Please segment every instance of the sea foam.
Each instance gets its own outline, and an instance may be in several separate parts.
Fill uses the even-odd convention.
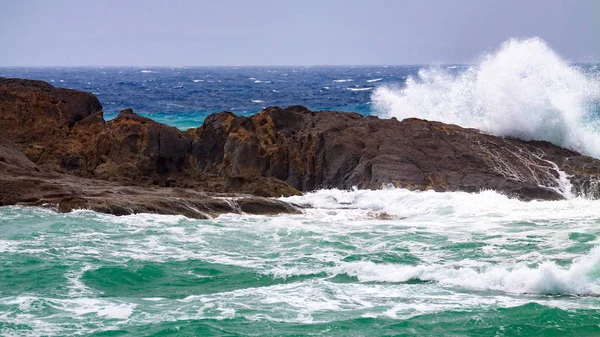
[[[574,260],[570,267],[564,268],[550,261],[544,262],[535,267],[530,267],[522,263],[512,266],[501,265],[481,267],[474,267],[460,261],[445,265],[441,264],[421,265],[382,264],[369,261],[343,262],[333,267],[309,268],[276,268],[270,271],[276,277],[286,278],[292,276],[326,274],[330,276],[341,275],[346,275],[357,278],[359,282],[402,283],[413,281],[434,282],[442,285],[479,290],[488,290],[499,291],[516,294],[549,294],[572,295],[589,295],[596,296],[600,295],[600,247],[596,247],[590,253]]]
[[[522,40],[514,39],[507,41],[495,52],[485,55],[473,65],[458,73],[435,67],[420,70],[417,76],[408,77],[403,88],[386,86],[378,88],[371,96],[377,114],[386,117],[396,117],[400,119],[414,117],[457,124],[464,127],[473,127],[498,136],[513,136],[525,139],[546,140],[561,146],[571,148],[596,157],[600,157],[600,118],[598,112],[600,101],[600,79],[598,74],[569,63],[552,50],[544,41],[536,37]]]
[[[446,285],[475,289],[502,291],[512,293],[549,294],[600,295],[600,247],[596,247],[590,253],[575,260],[569,268],[562,268],[550,261],[544,262],[536,267],[530,267],[523,264],[511,267],[503,266],[496,266],[485,268],[479,268],[437,265],[422,265],[416,266],[376,264],[369,261],[348,263],[332,268],[326,272],[334,274],[346,274],[357,278],[362,282],[406,282],[412,280],[431,281]]]

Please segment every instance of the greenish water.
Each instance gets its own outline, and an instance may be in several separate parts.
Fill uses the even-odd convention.
[[[555,202],[520,202],[489,192],[480,194],[417,192],[398,190],[340,192],[332,189],[290,199],[295,202],[314,206],[303,214],[275,216],[225,215],[213,220],[194,220],[179,216],[139,215],[118,217],[86,211],[58,214],[42,208],[0,207],[0,336],[233,336],[238,335],[423,336],[600,336],[600,248],[596,248],[600,231],[600,202],[580,199]]]

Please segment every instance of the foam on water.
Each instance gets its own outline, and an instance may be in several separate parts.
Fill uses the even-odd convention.
[[[598,75],[568,62],[555,53],[545,42],[538,38],[520,40],[514,39],[507,41],[495,52],[485,55],[474,65],[461,72],[452,71],[437,67],[421,69],[417,76],[409,76],[404,87],[381,86],[371,95],[377,114],[387,117],[407,118],[414,117],[457,124],[464,127],[474,127],[498,136],[514,136],[526,139],[546,140],[561,146],[572,148],[600,158],[600,117],[597,110],[600,103],[600,80]]]
[[[358,278],[359,282],[378,282],[401,283],[413,280],[432,281],[448,286],[455,286],[475,289],[504,291],[509,293],[550,294],[600,295],[600,247],[596,247],[589,254],[577,259],[569,268],[562,268],[551,262],[545,262],[533,268],[523,264],[515,266],[492,266],[485,268],[460,267],[468,261],[452,265],[444,265],[440,264],[412,266],[402,265],[378,264],[369,261],[359,262],[343,263],[335,267],[312,270],[303,270],[294,268],[289,270],[273,270],[274,275],[278,277],[287,277],[295,275],[326,273],[333,276],[343,274]]]
[[[135,334],[136,327],[174,322],[185,326],[196,320],[233,322],[246,320],[255,324],[330,324],[367,317],[404,320],[423,315],[512,308],[533,303],[564,310],[598,310],[597,297],[600,293],[600,248],[594,248],[600,241],[600,201],[579,198],[548,202],[524,202],[489,191],[478,194],[420,192],[389,188],[382,190],[323,190],[282,199],[311,207],[298,214],[271,216],[228,214],[205,220],[189,219],[182,216],[139,214],[119,217],[87,211],[58,214],[43,208],[1,207],[0,214],[5,229],[0,236],[0,252],[8,270],[23,277],[18,284],[0,272],[0,325],[0,335],[17,334],[18,325],[30,327],[41,335],[72,335],[79,330],[89,334],[118,328]],[[35,278],[25,273],[31,268],[37,272]],[[22,261],[39,261],[22,268]]]
[[[333,189],[317,191],[281,199],[314,208],[305,210],[308,213],[319,212],[324,209],[335,209],[340,211],[343,216],[364,216],[369,211],[383,212],[411,222],[412,218],[418,221],[428,218],[456,218],[464,224],[468,224],[472,219],[503,220],[509,219],[513,220],[538,218],[545,219],[579,219],[587,217],[595,217],[595,213],[600,205],[598,201],[579,198],[553,202],[543,202],[539,201],[523,202],[492,191],[484,191],[479,193],[420,191],[411,191],[404,189],[387,188],[380,190],[355,190],[349,191]],[[363,212],[354,212],[361,209]],[[442,222],[440,226],[446,225]]]

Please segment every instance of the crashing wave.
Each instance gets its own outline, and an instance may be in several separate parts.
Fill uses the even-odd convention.
[[[521,40],[513,39],[506,42],[495,52],[483,56],[478,63],[458,73],[435,67],[421,70],[417,76],[408,78],[404,88],[384,86],[377,89],[371,97],[378,115],[400,118],[415,117],[472,127],[499,136],[513,136],[528,140],[546,140],[561,146],[571,148],[595,157],[600,157],[600,117],[597,109],[600,104],[600,76],[596,73],[568,63],[555,53],[545,42],[538,38]]]
[[[480,290],[493,290],[511,293],[544,294],[600,295],[600,247],[596,247],[589,254],[576,259],[569,268],[561,268],[553,262],[545,262],[535,267],[529,267],[525,265],[518,265],[513,267],[497,266],[484,268],[466,267],[460,267],[458,262],[451,265],[417,265],[381,264],[365,261],[343,263],[337,266],[314,271],[290,270],[291,274],[316,273],[325,273],[331,275],[346,275],[357,278],[361,282],[372,282],[401,283],[413,281],[434,282],[444,285]],[[284,270],[274,270],[275,276],[284,277],[288,276]]]

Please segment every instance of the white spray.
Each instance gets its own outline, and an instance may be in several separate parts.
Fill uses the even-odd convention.
[[[416,77],[409,77],[404,88],[380,87],[372,94],[372,100],[379,116],[400,118],[415,117],[457,124],[461,126],[478,128],[485,132],[500,136],[513,136],[525,139],[547,140],[561,146],[571,148],[600,159],[600,117],[597,110],[600,103],[600,77],[579,67],[571,65],[560,57],[538,37],[524,40],[508,40],[496,52],[483,56],[478,63],[459,74],[435,67],[421,70]]]

